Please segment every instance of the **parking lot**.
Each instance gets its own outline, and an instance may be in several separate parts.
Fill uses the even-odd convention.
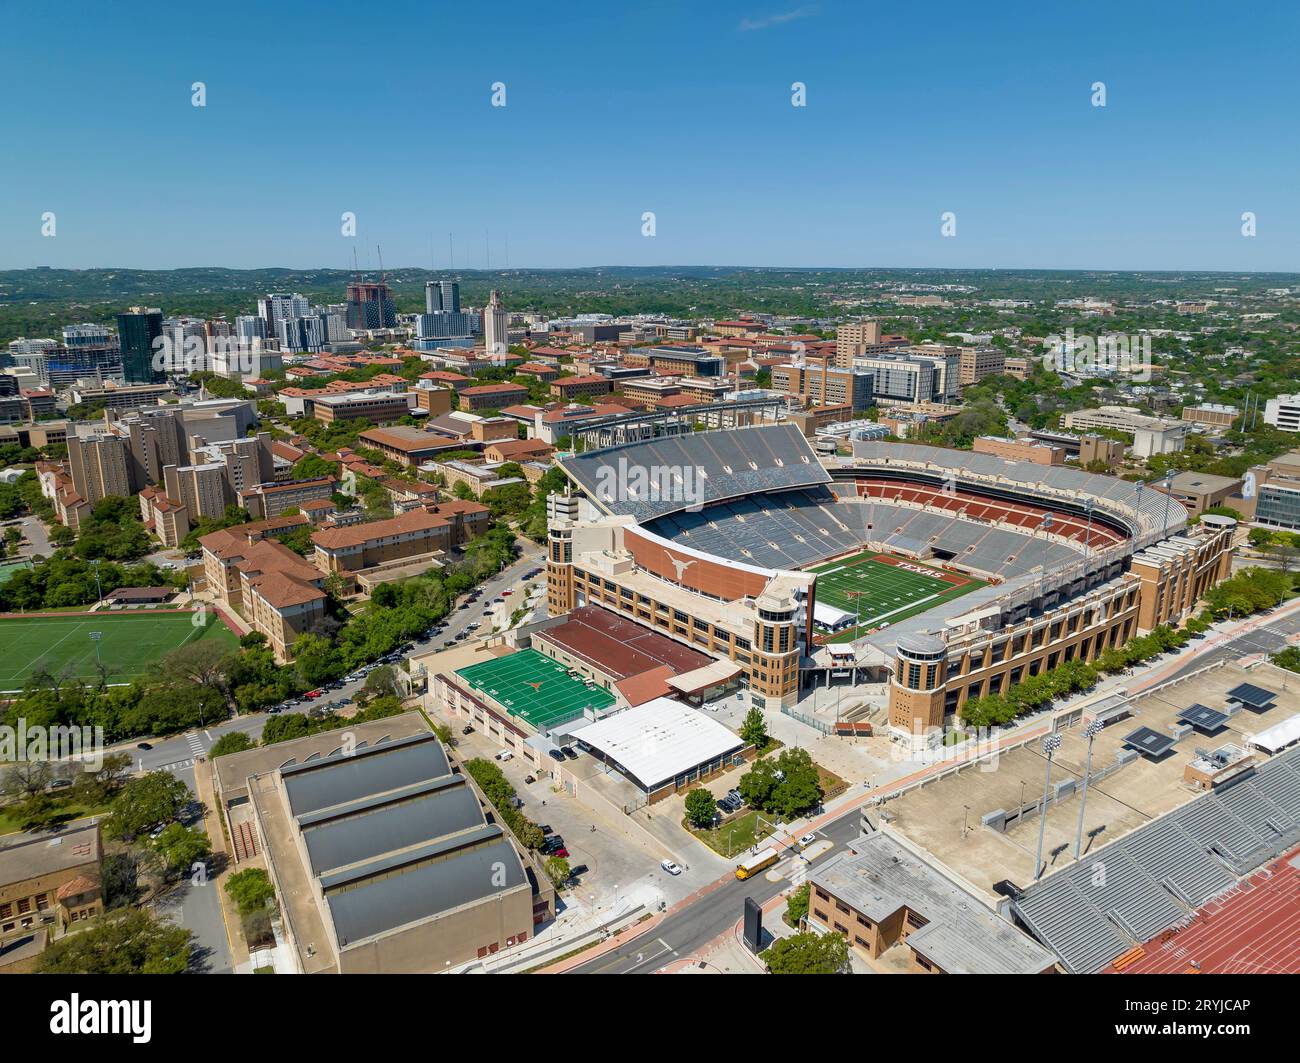
[[[667,847],[657,845],[625,817],[608,808],[592,807],[562,790],[556,791],[553,778],[545,775],[529,785],[524,779],[535,771],[517,756],[508,761],[497,763],[523,802],[522,813],[538,824],[549,826],[564,839],[570,867],[587,866],[571,889],[570,899],[589,906],[601,907],[624,906],[632,896],[651,909],[660,899],[671,905],[700,886],[705,878],[689,870],[676,877],[664,872],[659,865],[664,858],[684,863],[682,856]],[[479,757],[492,760],[501,748],[477,731],[467,736],[460,733],[463,723],[456,726],[457,754],[464,759]]]

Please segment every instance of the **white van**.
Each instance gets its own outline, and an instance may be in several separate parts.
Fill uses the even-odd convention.
[[[513,757],[513,753],[508,750],[503,750],[496,755],[496,760],[503,762],[511,760]]]

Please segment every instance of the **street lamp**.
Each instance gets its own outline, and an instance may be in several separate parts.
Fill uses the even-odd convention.
[[[1045,782],[1042,803],[1040,809],[1040,827],[1037,850],[1034,880],[1041,878],[1043,867],[1042,857],[1051,777],[1050,777],[1052,756],[1062,743],[1060,735],[1054,733],[1046,736],[1042,739],[1041,750],[1046,759]]]
[[[1083,730],[1083,735],[1088,741],[1085,770],[1083,778],[1079,816],[1074,851],[1076,862],[1080,858],[1086,802],[1089,780],[1094,739],[1103,730],[1103,725],[1099,720],[1094,720]]]

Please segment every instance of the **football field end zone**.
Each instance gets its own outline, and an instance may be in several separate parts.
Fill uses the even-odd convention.
[[[987,585],[986,581],[973,576],[878,550],[868,550],[805,569],[819,578],[818,600],[851,612],[856,611],[858,593],[871,600],[870,611],[861,624],[835,633],[818,632],[813,638],[816,645],[851,641],[873,630],[882,622],[893,623],[932,609],[945,602]],[[857,588],[845,585],[854,581],[854,571],[860,572],[864,583],[872,584],[871,575],[882,576],[885,568],[894,569],[898,578],[898,587],[885,586]],[[914,593],[926,590],[931,592],[900,603],[893,591],[906,589],[910,583]],[[834,587],[823,583],[824,577],[840,577],[832,580]],[[936,584],[946,585],[942,590]]]

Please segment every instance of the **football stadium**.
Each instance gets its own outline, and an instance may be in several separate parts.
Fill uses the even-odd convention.
[[[851,457],[819,458],[795,425],[779,422],[645,439],[562,458],[572,490],[549,500],[548,611],[554,617],[595,604],[740,668],[753,705],[771,709],[791,708],[816,685],[871,682],[889,685],[890,728],[910,734],[938,727],[968,699],[1002,690],[1026,677],[1075,659],[1090,659],[1146,630],[1187,617],[1204,589],[1228,575],[1234,520],[1209,514],[1192,527],[1181,503],[1153,487],[1075,469],[907,443],[855,441]]]

